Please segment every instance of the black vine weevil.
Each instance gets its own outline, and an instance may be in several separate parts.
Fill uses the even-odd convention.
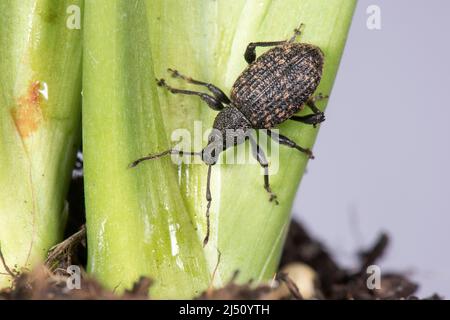
[[[220,153],[228,147],[242,143],[246,140],[250,141],[254,156],[264,169],[264,187],[270,195],[270,201],[276,200],[276,196],[272,192],[269,184],[268,165],[265,155],[252,136],[247,133],[253,129],[266,129],[269,136],[279,143],[298,150],[313,158],[311,151],[302,147],[283,135],[269,130],[289,119],[316,126],[325,120],[324,115],[315,105],[315,100],[327,98],[320,95],[312,97],[321,79],[324,59],[321,49],[314,45],[294,42],[300,34],[301,25],[290,40],[269,42],[255,42],[248,45],[244,56],[249,65],[241,74],[235,82],[231,90],[230,98],[221,90],[212,84],[192,79],[181,74],[175,70],[169,69],[173,77],[181,78],[192,84],[206,87],[213,94],[173,88],[166,84],[164,79],[158,80],[158,85],[167,89],[174,94],[197,95],[213,109],[219,112],[215,119],[212,132],[209,137],[207,146],[201,152],[189,152],[172,149],[138,159],[131,163],[129,167],[134,167],[143,161],[158,158],[166,155],[173,154],[200,156],[208,167],[206,195],[207,203],[206,217],[207,221],[207,228],[204,245],[208,242],[210,231],[209,213],[212,199],[210,189],[211,167],[215,164]],[[270,47],[274,47],[266,52],[256,59],[255,47]],[[311,109],[313,114],[302,116],[293,115],[303,109],[305,105]]]

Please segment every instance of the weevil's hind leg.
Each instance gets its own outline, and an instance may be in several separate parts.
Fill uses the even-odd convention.
[[[194,95],[199,96],[202,100],[208,104],[208,106],[217,111],[221,111],[224,107],[221,102],[214,97],[209,95],[205,93],[193,91],[174,88],[170,86],[166,83],[164,79],[157,79],[157,82],[158,86],[162,87],[168,90],[172,93],[175,94]]]
[[[281,45],[287,43],[293,43],[296,39],[297,37],[301,35],[301,30],[304,25],[305,24],[300,24],[300,26],[294,30],[294,35],[288,40],[279,41],[263,42],[253,42],[249,44],[248,45],[245,52],[244,57],[247,63],[249,64],[253,63],[256,59],[256,47],[268,47]]]
[[[264,186],[265,190],[269,193],[270,197],[269,200],[270,202],[274,201],[277,206],[279,203],[276,194],[273,193],[271,189],[269,181],[268,162],[263,151],[254,139],[250,136],[249,138],[251,145],[253,155],[259,163],[264,170]]]
[[[293,148],[307,155],[310,159],[314,159],[313,153],[310,149],[304,148],[300,146],[293,141],[291,140],[287,137],[269,130],[267,130],[267,134],[275,141],[282,145],[285,145],[291,148]]]
[[[222,103],[227,104],[227,105],[231,103],[230,99],[228,97],[221,89],[214,85],[213,84],[193,79],[182,74],[178,71],[173,69],[168,68],[168,72],[172,74],[172,77],[182,79],[192,84],[206,87],[213,95],[214,97]]]
[[[207,181],[206,192],[207,207],[206,214],[206,222],[207,226],[206,233],[203,243],[204,248],[207,244],[209,240],[210,234],[210,210],[212,199],[210,187],[211,173],[212,165],[208,165]]]
[[[256,59],[256,47],[268,47],[281,45],[286,43],[288,41],[284,40],[283,41],[263,42],[255,42],[249,43],[247,47],[245,52],[244,57],[247,63],[249,64],[253,63]]]
[[[193,152],[183,151],[175,149],[170,149],[163,152],[152,154],[149,155],[138,159],[134,161],[127,167],[132,168],[133,168],[140,164],[140,163],[148,160],[152,160],[157,159],[170,154],[177,154],[181,156],[185,155],[196,156],[202,156],[202,152]]]
[[[320,123],[325,121],[325,116],[323,112],[316,106],[315,102],[320,101],[326,99],[328,99],[328,96],[325,96],[321,94],[318,94],[318,95],[309,99],[306,103],[306,105],[310,108],[313,113],[314,114],[303,116],[293,116],[289,119],[291,120],[313,125],[315,127]]]
[[[303,25],[305,24],[301,23],[298,28],[294,29],[294,35],[290,38],[288,42],[291,43],[295,42],[296,39],[301,35],[303,27],[305,26]]]

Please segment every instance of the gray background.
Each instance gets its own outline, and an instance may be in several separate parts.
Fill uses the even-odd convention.
[[[322,126],[315,148],[316,160],[311,161],[298,193],[294,207],[294,216],[303,220],[311,232],[325,242],[343,264],[351,266],[355,263],[354,254],[358,248],[371,245],[381,230],[388,231],[392,238],[391,247],[380,264],[382,272],[393,270],[409,272],[421,285],[420,297],[436,292],[450,298],[450,184],[450,112],[449,108],[450,60],[450,0],[384,0],[374,1],[360,0],[356,12],[341,65],[327,110],[327,120]],[[381,30],[371,31],[366,28],[366,9],[373,3],[381,8]]]

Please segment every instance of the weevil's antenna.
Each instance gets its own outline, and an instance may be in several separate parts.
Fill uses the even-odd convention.
[[[163,152],[149,155],[138,159],[134,161],[127,167],[132,168],[133,168],[140,164],[141,162],[149,160],[157,159],[170,154],[177,154],[181,156],[185,155],[196,156],[200,156],[203,154],[200,152],[193,152],[183,151],[174,149],[170,149]]]
[[[210,232],[210,209],[212,200],[210,188],[211,173],[212,165],[208,165],[207,181],[206,192],[206,197],[207,203],[206,218],[207,228],[206,235],[203,242],[203,246],[204,248],[207,244],[209,240]]]

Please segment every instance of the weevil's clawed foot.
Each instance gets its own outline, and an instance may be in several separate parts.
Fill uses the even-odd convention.
[[[275,194],[271,194],[269,200],[270,202],[274,202],[276,204],[274,205],[279,205],[279,201],[277,199],[277,195]]]
[[[272,191],[270,187],[267,187],[265,188],[266,190],[269,194],[269,202],[273,202],[276,204],[274,205],[279,205],[279,201],[277,199],[277,195],[274,193]]]
[[[133,168],[137,166],[141,161],[137,160],[132,162],[128,165],[128,168]]]
[[[178,71],[174,69],[168,68],[167,70],[171,75],[174,78],[178,78],[183,76],[178,72]]]
[[[292,43],[293,42],[297,39],[296,38],[300,36],[304,27],[304,25],[302,22],[298,27],[294,29],[294,34],[289,41],[290,42]]]
[[[318,94],[311,99],[313,100],[311,101],[316,102],[328,99],[329,97],[329,95],[324,95],[321,93]]]
[[[208,188],[207,198],[208,204],[207,202],[206,219],[206,233],[205,237],[203,241],[203,248],[207,245],[210,237],[210,213],[211,201],[212,201],[211,197],[209,193],[209,186],[208,184],[207,190]],[[210,165],[209,169],[211,167]],[[208,172],[210,172],[209,170]],[[208,180],[209,181],[209,177]],[[207,183],[209,184],[209,182]]]
[[[182,79],[188,82],[188,83],[201,84],[202,84],[201,82],[194,80],[190,77],[186,76],[182,74],[177,70],[169,68],[167,70],[171,75],[173,78],[177,78]]]
[[[313,153],[310,149],[305,149],[304,153],[308,156],[308,158],[312,160],[316,158],[315,157]]]
[[[182,151],[179,151],[170,149],[159,153],[151,154],[144,157],[138,159],[134,161],[129,164],[128,168],[133,168],[135,167],[142,162],[159,158],[167,155],[172,153],[179,152],[182,154]]]
[[[325,121],[326,120],[324,112],[319,112],[321,113],[316,114],[315,123],[313,124],[315,128],[318,124],[319,124]]]
[[[167,85],[164,79],[156,79],[157,85],[161,87],[167,87]]]
[[[301,23],[298,27],[294,29],[294,32],[295,36],[300,36],[304,27],[304,23]]]
[[[325,115],[323,112],[320,112],[313,114],[302,117],[302,122],[308,124],[313,125],[314,127],[314,128],[319,124],[325,121]]]
[[[177,90],[173,88],[166,83],[165,79],[161,78],[162,79],[155,79],[157,80],[157,84],[158,86],[166,89],[172,93],[174,94],[177,93]]]
[[[203,241],[203,248],[205,248],[209,241],[209,235],[205,236],[205,237]]]
[[[301,147],[297,145],[296,147],[295,145],[295,149],[296,149],[301,152],[305,154],[307,154],[305,155],[309,157],[308,158],[312,160],[313,159],[315,158],[313,153],[310,149],[304,148]]]

